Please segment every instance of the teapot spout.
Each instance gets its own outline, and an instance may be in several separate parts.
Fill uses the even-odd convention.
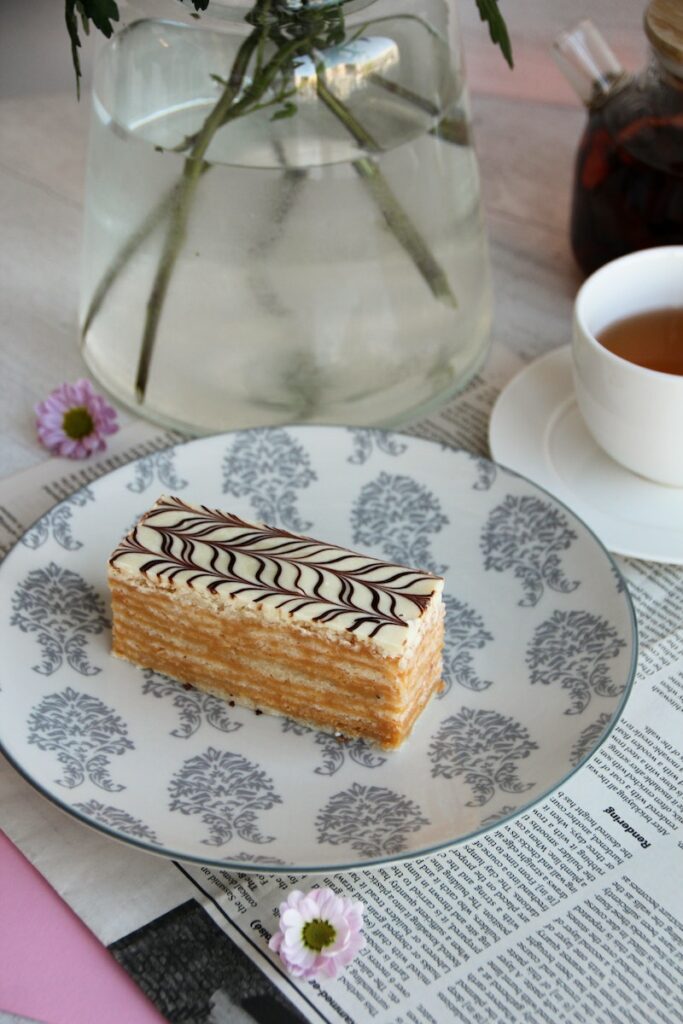
[[[602,103],[619,87],[629,79],[627,74],[595,25],[589,20],[583,20],[574,27],[561,33],[553,42],[553,55],[557,64],[584,104],[590,108]]]

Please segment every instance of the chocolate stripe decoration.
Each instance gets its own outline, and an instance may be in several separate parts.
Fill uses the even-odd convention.
[[[375,639],[388,648],[403,648],[410,623],[417,624],[434,595],[441,592],[443,581],[431,573],[380,560],[270,526],[249,522],[229,513],[187,503],[176,497],[161,497],[111,555],[110,564],[119,570],[138,572],[175,586],[180,583],[192,588],[234,598],[239,604],[258,603],[265,612],[287,613],[296,619],[323,623],[329,628]]]

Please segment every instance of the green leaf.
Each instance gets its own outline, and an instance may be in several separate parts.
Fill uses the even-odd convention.
[[[506,24],[498,6],[498,0],[476,0],[481,20],[488,23],[490,37],[492,41],[499,46],[510,68],[514,67],[511,44]]]
[[[76,79],[77,95],[80,99],[80,80],[82,75],[79,52],[81,45],[78,20],[80,16],[82,28],[85,34],[89,34],[90,20],[108,39],[114,31],[112,21],[118,21],[119,15],[117,4],[112,0],[65,0],[65,19],[71,46],[71,53]]]
[[[270,120],[273,121],[279,120],[291,117],[295,115],[297,111],[297,107],[295,103],[288,101],[271,116]]]
[[[77,6],[77,0],[65,0],[65,19],[71,45],[71,53],[76,79],[77,96],[80,100],[80,79],[82,74],[78,50],[81,45],[78,29]],[[82,26],[86,29],[86,22],[84,21]],[[82,11],[80,11],[82,17]]]
[[[100,31],[108,38],[111,36],[114,30],[112,23],[119,20],[119,13],[117,5],[113,0],[79,0],[79,7],[84,18],[92,21],[96,28]]]
[[[76,0],[76,10],[81,19],[82,27],[85,34],[89,36],[89,22],[85,13],[83,6],[82,0]]]

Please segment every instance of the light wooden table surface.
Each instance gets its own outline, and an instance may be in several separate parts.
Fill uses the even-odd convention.
[[[0,437],[0,478],[47,458],[35,439],[33,405],[54,387],[85,372],[76,345],[82,203],[89,110],[86,87],[80,106],[76,101],[61,4],[53,0],[0,1]],[[580,280],[569,251],[567,226],[574,154],[585,115],[553,64],[548,51],[556,32],[589,14],[607,35],[626,67],[633,70],[644,62],[646,49],[641,27],[643,0],[515,0],[502,0],[515,45],[516,69],[510,73],[479,23],[474,0],[460,2],[494,273],[496,307],[494,342],[502,342],[527,358],[569,341],[571,304]],[[83,970],[96,972],[97,983],[126,1001],[126,1021],[147,1022],[158,1018],[138,993],[125,990],[128,979],[116,980],[114,962],[98,964],[95,940],[83,929],[72,979],[76,986]],[[6,885],[19,886],[21,872],[33,871],[7,843],[0,851]],[[60,902],[35,873],[23,881],[22,897]],[[24,983],[31,992],[35,981],[27,954]],[[63,937],[69,911],[63,910],[55,926]],[[91,54],[83,55],[87,84]],[[17,1010],[30,1005],[19,1000]],[[91,1019],[84,1008],[82,1022]]]
[[[56,0],[24,0],[20,3],[0,3],[0,436],[0,476],[5,476],[46,457],[35,439],[32,408],[35,402],[64,380],[73,380],[85,372],[76,345],[82,203],[89,108],[87,86],[93,43],[85,41],[86,87],[80,105],[76,100],[62,7]],[[549,47],[557,32],[589,14],[604,31],[626,66],[633,69],[644,62],[646,48],[641,26],[643,0],[530,0],[502,3],[513,38],[516,68],[510,72],[478,19],[474,0],[460,0],[460,7],[494,272],[496,307],[494,338],[529,356],[568,341],[570,308],[579,280],[567,244],[567,223],[574,152],[585,116],[551,59]]]

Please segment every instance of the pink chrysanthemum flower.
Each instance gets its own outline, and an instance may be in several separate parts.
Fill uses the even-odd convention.
[[[334,978],[342,967],[347,966],[366,942],[362,935],[364,905],[360,902],[338,896],[328,887],[306,893],[296,890],[280,906],[280,928],[269,941],[269,947],[278,953],[286,968],[293,976],[308,980],[318,975]]]
[[[63,384],[35,406],[38,437],[42,444],[54,454],[76,459],[85,458],[95,452],[103,451],[106,447],[105,436],[113,434],[118,430],[116,410],[108,404],[103,397],[95,392],[90,380],[80,379],[74,384]]]

